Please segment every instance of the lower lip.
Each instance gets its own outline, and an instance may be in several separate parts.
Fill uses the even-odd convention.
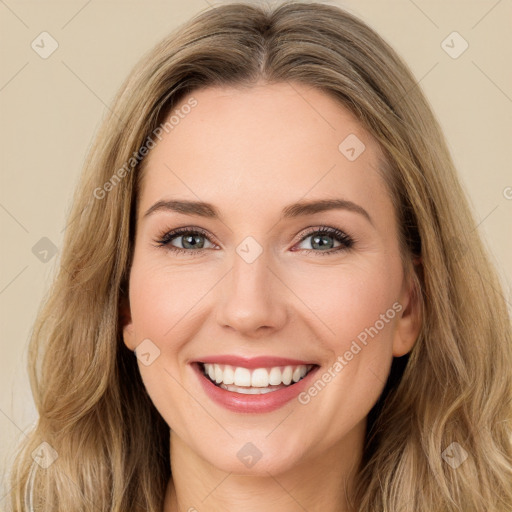
[[[308,387],[319,367],[318,365],[310,371],[303,379],[294,384],[272,392],[261,394],[244,394],[228,391],[216,385],[204,375],[201,367],[199,363],[193,363],[192,366],[197,375],[204,390],[211,399],[218,404],[231,411],[241,413],[263,413],[273,411],[281,407],[296,397],[307,387]]]

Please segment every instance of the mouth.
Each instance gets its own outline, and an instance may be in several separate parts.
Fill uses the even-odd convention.
[[[287,360],[291,364],[284,364],[281,360],[272,360],[274,365],[263,366],[255,365],[255,361],[246,362],[244,366],[239,365],[242,361],[231,364],[217,362],[211,361],[194,361],[192,366],[199,378],[202,386],[207,395],[217,403],[232,411],[239,412],[269,412],[283,405],[298,395],[312,380],[314,375],[320,367],[318,364]]]
[[[274,392],[292,386],[306,377],[309,373],[316,365],[298,365],[276,366],[265,368],[261,368],[251,369],[239,366],[234,366],[225,364],[203,363],[198,363],[203,375],[215,385],[225,390],[242,394],[262,394]]]

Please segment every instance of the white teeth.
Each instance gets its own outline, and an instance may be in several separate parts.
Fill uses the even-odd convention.
[[[250,387],[251,385],[251,375],[250,370],[246,369],[248,368],[237,367],[234,371],[234,384],[238,386],[245,386]]]
[[[251,370],[243,367],[234,367],[230,365],[222,365],[218,364],[204,363],[204,371],[210,378],[214,382],[222,387],[231,391],[235,391],[235,388],[245,388],[244,393],[258,393],[267,392],[275,390],[275,387],[283,385],[287,386],[300,380],[312,369],[314,365],[285,366],[268,368],[259,368]]]
[[[275,367],[271,369],[269,376],[269,384],[272,385],[278,385],[282,383],[282,373],[280,368],[279,367]]]
[[[267,370],[263,368],[259,368],[254,370],[251,377],[251,386],[254,387],[267,387],[269,383],[269,378]]]
[[[219,365],[215,364],[214,367],[215,379],[216,383],[221,383],[223,380],[223,373]]]
[[[234,384],[234,372],[233,368],[229,366],[225,366],[223,372],[223,380],[222,378],[223,383],[227,385],[230,384]]]
[[[291,366],[286,366],[283,372],[282,376],[282,380],[283,384],[288,385],[290,384],[292,380],[293,370]]]
[[[222,383],[219,386],[227,390],[232,392],[236,392],[242,394],[263,394],[273,392],[286,386],[283,385],[279,386],[265,387],[260,388],[254,387],[241,387],[233,385],[226,385]]]
[[[299,368],[295,368],[295,370],[293,370],[292,378],[293,382],[299,382],[299,380],[305,375],[301,375],[300,366]]]

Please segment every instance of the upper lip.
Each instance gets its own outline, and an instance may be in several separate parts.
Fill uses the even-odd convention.
[[[313,361],[308,361],[272,356],[247,357],[232,355],[215,355],[213,356],[206,356],[195,360],[196,363],[225,364],[237,367],[242,367],[250,369],[275,367],[282,366],[315,365],[318,365]]]

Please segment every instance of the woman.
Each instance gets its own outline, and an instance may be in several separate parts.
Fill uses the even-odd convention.
[[[273,9],[241,4],[224,5],[202,13],[145,55],[122,87],[89,155],[74,201],[62,253],[61,269],[33,332],[30,365],[39,421],[15,464],[12,496],[14,510],[205,511],[229,510],[416,511],[512,511],[512,449],[511,445],[512,349],[509,318],[497,278],[479,236],[440,129],[412,74],[392,49],[368,26],[340,9],[322,4],[289,2]]]

